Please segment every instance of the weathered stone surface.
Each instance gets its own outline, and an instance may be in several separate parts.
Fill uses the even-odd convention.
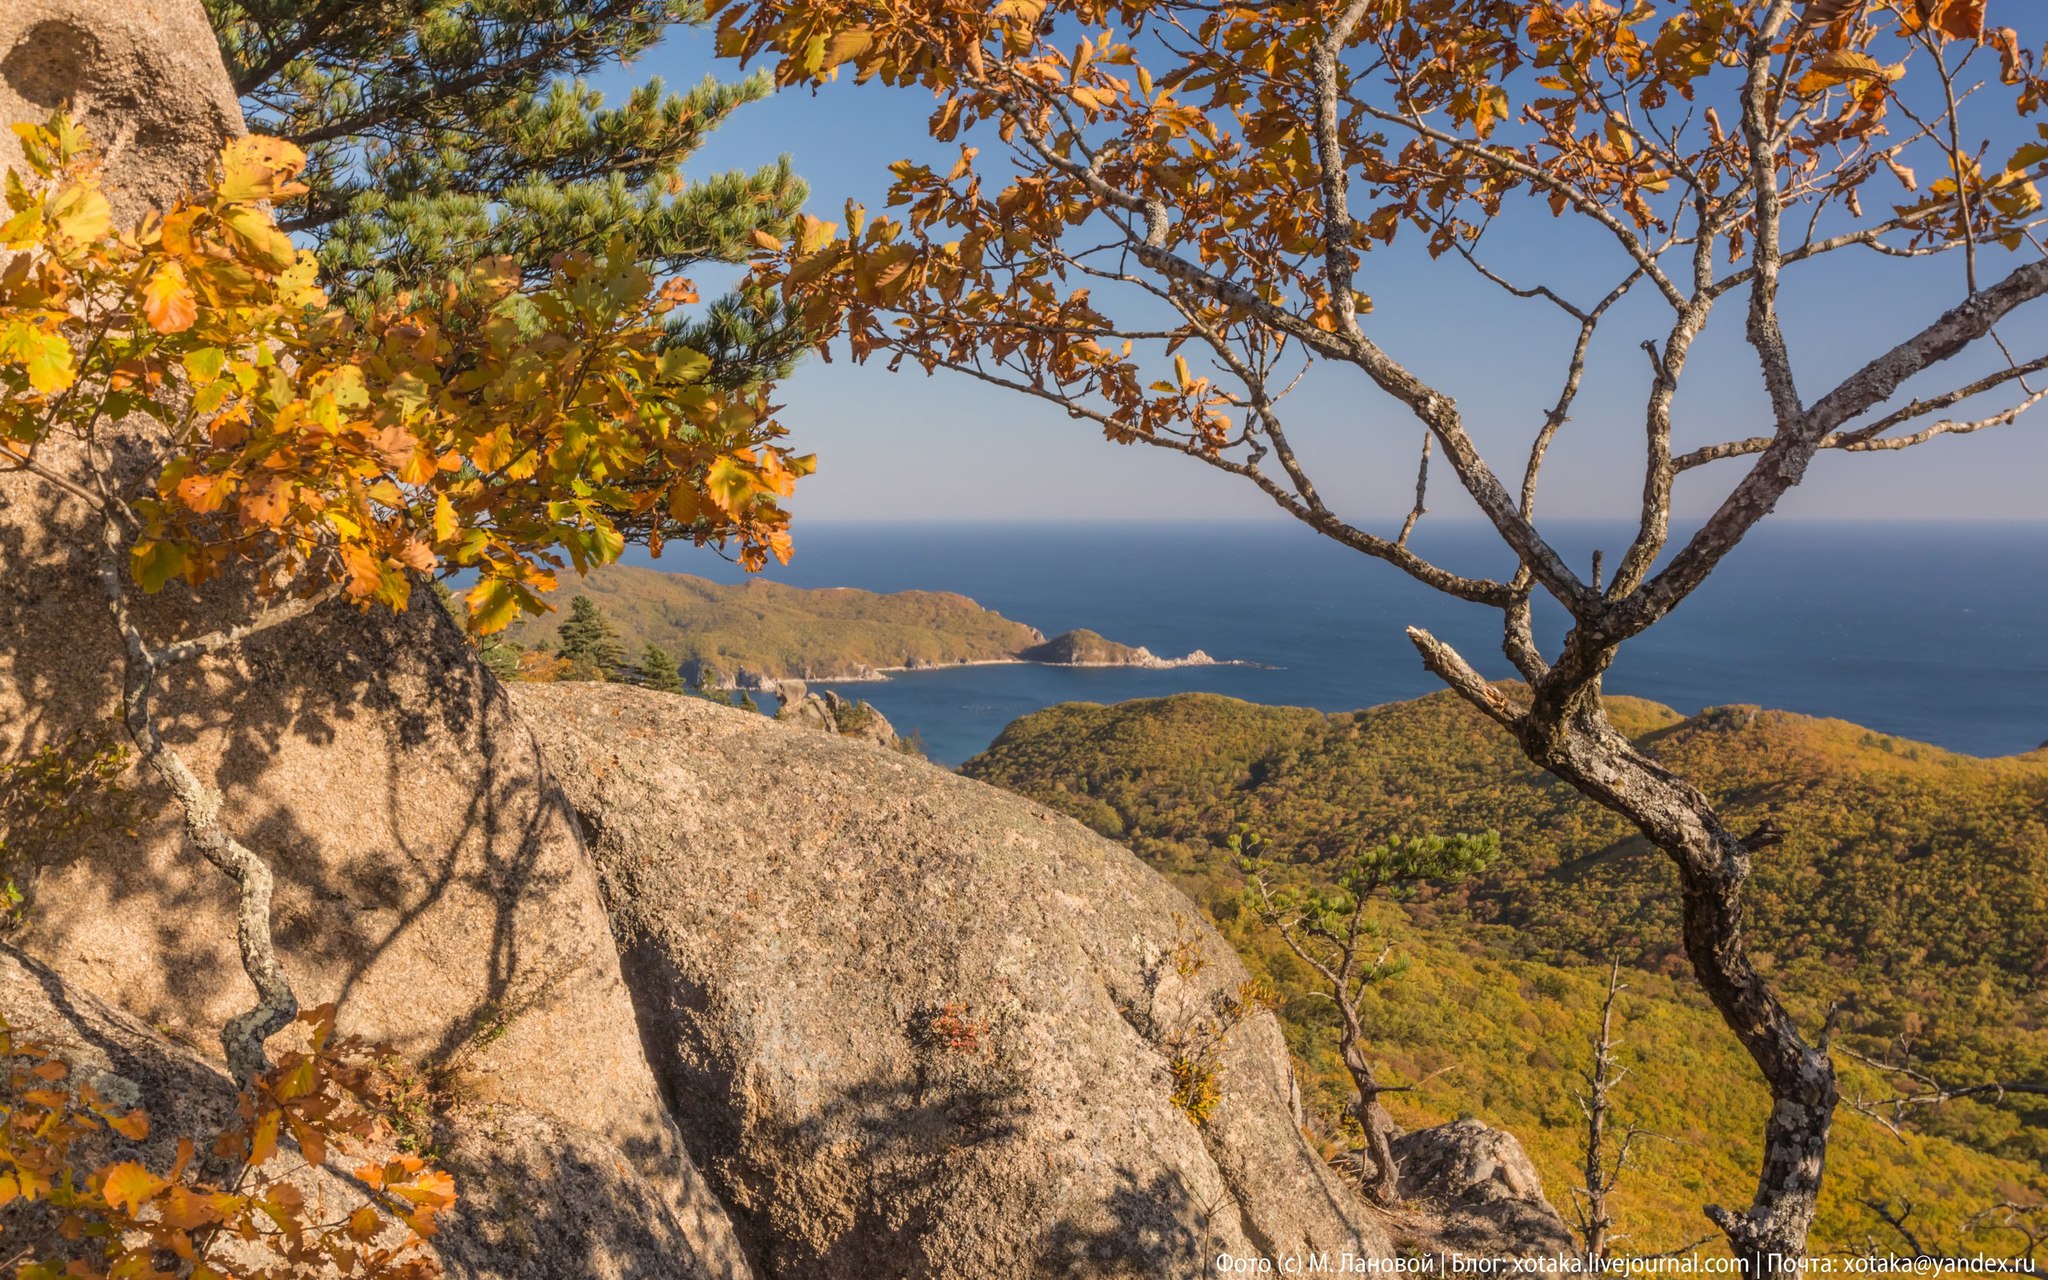
[[[230,657],[181,674],[163,708],[169,736],[202,775],[223,789],[232,829],[271,861],[280,881],[274,915],[285,961],[305,1002],[340,1001],[343,1029],[388,1043],[448,1076],[465,1097],[585,1132],[568,1145],[622,1154],[709,1256],[727,1259],[718,1276],[746,1274],[721,1213],[676,1140],[643,1056],[595,884],[575,829],[524,728],[452,626],[423,594],[418,608],[396,618],[335,609],[263,635]],[[231,885],[186,846],[170,802],[152,782],[133,774],[134,826],[95,825],[38,854],[25,879],[33,912],[20,944],[79,985],[216,1056],[216,1029],[251,999],[235,953]],[[0,588],[0,757],[55,743],[120,739],[114,725],[118,652],[90,579],[67,563],[59,542],[33,533],[42,505],[15,476],[0,481],[0,556],[11,568]],[[221,615],[187,600],[155,620],[165,634]],[[512,1168],[524,1156],[508,1151],[494,1162]],[[555,1160],[545,1143],[524,1150]]]
[[[656,1191],[666,1213],[721,1276],[746,1273],[720,1213],[681,1149],[644,1059],[592,874],[575,826],[523,726],[455,628],[422,592],[421,607],[398,617],[334,607],[170,675],[158,709],[165,736],[222,793],[229,828],[273,865],[279,880],[275,917],[281,950],[304,1003],[340,1001],[342,1030],[387,1042],[451,1080],[466,1098],[562,1127],[569,1148],[611,1151]],[[235,951],[231,884],[187,847],[167,793],[133,773],[134,811],[35,848],[11,841],[34,911],[18,943],[73,985],[146,1020],[212,1057],[220,1024],[252,1000]],[[17,1],[0,6],[0,125],[48,113],[44,100],[73,99],[109,146],[106,186],[125,215],[196,183],[239,117],[198,0]],[[126,741],[117,722],[121,651],[91,564],[99,534],[80,505],[31,475],[9,470],[0,482],[0,761],[41,749]],[[160,642],[210,630],[247,612],[229,584],[167,591],[143,611],[145,629]],[[132,420],[107,433],[122,476],[137,480],[153,470],[160,438]],[[58,471],[77,468],[78,455],[51,447],[38,460]]]
[[[223,139],[242,130],[242,117],[202,8],[193,0],[10,0],[0,7],[0,122],[41,121],[66,102],[87,128],[107,166],[106,189],[117,217],[125,222],[182,194],[217,156]],[[20,145],[10,130],[0,129],[0,170],[21,165]]]
[[[864,700],[848,701],[830,689],[816,694],[810,693],[804,681],[784,680],[776,683],[771,690],[781,703],[775,719],[820,731],[869,742],[887,748],[898,748],[902,741],[889,720],[876,708]]]
[[[1401,1195],[1418,1203],[1436,1218],[1441,1245],[1457,1252],[1488,1257],[1569,1255],[1576,1249],[1573,1235],[1544,1193],[1539,1174],[1518,1140],[1512,1134],[1466,1119],[1401,1135],[1393,1144],[1401,1170]]]
[[[1183,897],[1125,850],[1033,804],[907,757],[699,701],[604,685],[529,685],[511,691],[584,819],[653,1061],[679,1121],[765,1275],[796,1277],[1142,1276],[1196,1274],[1218,1253],[1385,1252],[1381,1229],[1310,1151],[1295,1126],[1286,1053],[1276,1021],[1261,1013],[1229,1031],[1214,1062],[1220,1097],[1208,1126],[1194,1125],[1170,1100],[1169,1043],[1244,979],[1236,959]]]
[[[436,1138],[444,1167],[456,1176],[460,1198],[430,1245],[449,1280],[560,1280],[567,1276],[606,1280],[721,1280],[739,1273],[700,1256],[701,1245],[668,1209],[666,1192],[638,1174],[603,1141],[522,1112],[476,1106],[444,1119]],[[9,948],[0,947],[0,1012],[19,1039],[38,1043],[72,1066],[72,1076],[149,1113],[153,1122],[149,1140],[137,1145],[102,1135],[96,1147],[76,1152],[85,1163],[137,1159],[159,1173],[174,1164],[178,1138],[190,1136],[203,1154],[216,1134],[235,1123],[235,1092],[224,1072],[133,1018],[118,1012]],[[300,1168],[288,1179],[342,1216],[365,1201],[360,1188],[344,1176]],[[34,1226],[15,1206],[18,1220],[5,1223],[15,1248],[32,1243]],[[389,1158],[389,1151],[363,1150],[360,1157]]]

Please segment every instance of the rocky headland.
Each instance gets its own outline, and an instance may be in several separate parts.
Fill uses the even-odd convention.
[[[1144,648],[1112,641],[1091,630],[1073,630],[1051,638],[957,593],[920,591],[880,593],[850,588],[799,588],[763,580],[727,585],[691,575],[627,566],[606,566],[580,579],[573,589],[591,598],[615,629],[628,652],[636,653],[651,642],[679,661],[687,680],[712,688],[769,691],[781,681],[844,683],[881,680],[897,673],[962,666],[1030,663],[1061,666],[1165,668],[1222,664],[1199,650],[1182,657],[1161,657]],[[557,642],[560,614],[523,622],[510,633],[512,643],[543,649]]]

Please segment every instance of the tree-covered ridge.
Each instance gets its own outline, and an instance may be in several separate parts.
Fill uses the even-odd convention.
[[[868,679],[881,672],[977,662],[1157,666],[1210,662],[1204,654],[1169,660],[1081,629],[1048,639],[1035,628],[1007,618],[958,593],[928,591],[874,592],[851,588],[799,588],[763,580],[724,585],[697,576],[609,564],[594,570],[577,585],[585,599],[577,609],[599,611],[615,628],[622,653],[638,653],[651,644],[716,685],[746,673],[768,680]],[[508,641],[534,651],[561,651],[565,628],[579,625],[570,613],[560,613],[524,621],[508,635]]]
[[[844,677],[887,668],[1014,659],[1019,651],[1044,639],[1035,629],[985,609],[967,597],[950,593],[915,591],[883,594],[853,589],[797,588],[763,580],[727,585],[694,576],[626,566],[608,566],[588,574],[577,586],[615,627],[625,653],[639,653],[652,642],[680,663],[699,662],[730,678],[743,669],[770,679]],[[566,615],[560,612],[522,624],[513,639],[530,647],[558,647]]]
[[[1064,810],[1182,877],[1216,916],[1234,918],[1240,881],[1221,844],[1241,823],[1306,866],[1375,839],[1436,831],[1499,831],[1504,856],[1465,886],[1408,904],[1416,927],[1487,925],[1485,955],[1562,966],[1592,965],[1609,955],[1656,974],[1685,972],[1676,944],[1677,885],[1635,832],[1534,767],[1463,702],[1449,693],[1339,716],[1192,694],[1110,707],[1074,703],[1024,717],[962,771]],[[2048,1075],[2048,769],[2048,751],[1986,761],[1877,735],[1847,723],[1733,706],[1686,719],[1655,703],[1610,698],[1609,714],[1643,749],[1701,784],[1745,829],[1770,817],[1784,830],[1783,842],[1756,857],[1751,943],[1815,1025],[1828,1002],[1847,997],[1844,1031],[1865,1050],[1884,1051],[1909,1038],[1916,1058],[1960,1079]],[[2029,1161],[2048,1161],[2047,1111],[2035,1104],[1961,1105],[1925,1115],[1926,1126]]]
[[[1571,1188],[1581,1184],[1585,1122],[1573,1091],[1583,1089],[1607,973],[1598,966],[1562,966],[1502,956],[1510,937],[1501,928],[1413,929],[1396,920],[1397,954],[1410,962],[1400,976],[1378,988],[1370,1010],[1386,1083],[1415,1089],[1386,1095],[1390,1111],[1410,1129],[1470,1115],[1513,1133],[1530,1152],[1553,1202],[1569,1215]],[[1740,1197],[1759,1157],[1757,1137],[1770,1100],[1749,1071],[1742,1051],[1685,975],[1672,978],[1628,971],[1616,1021],[1620,1064],[1630,1072],[1613,1094],[1615,1125],[1636,1125],[1656,1136],[1638,1142],[1638,1164],[1623,1173],[1613,1207],[1622,1255],[1654,1255],[1698,1241],[1711,1231],[1699,1207]],[[2018,1252],[2023,1237],[1971,1218],[2002,1202],[2042,1204],[2048,1185],[2037,1166],[1982,1151],[1952,1137],[1907,1130],[1902,1140],[1845,1107],[1835,1128],[1812,1246],[1817,1253],[1904,1249],[1866,1202],[1915,1206],[1909,1223],[1933,1247],[2005,1255]],[[1334,1015],[1329,1002],[1310,998],[1276,946],[1251,930],[1249,912],[1224,927],[1254,970],[1283,992],[1280,1013],[1304,1076],[1305,1102],[1315,1114],[1334,1115],[1349,1084],[1335,1055]],[[1881,1083],[1854,1063],[1845,1063],[1846,1094],[1878,1093]]]

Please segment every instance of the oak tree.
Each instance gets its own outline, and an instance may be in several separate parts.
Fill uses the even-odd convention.
[[[336,1274],[371,1280],[433,1280],[445,1273],[425,1247],[456,1195],[452,1177],[417,1156],[391,1149],[387,1082],[376,1066],[381,1050],[334,1034],[334,1005],[300,1014],[307,1047],[288,1051],[276,1067],[243,1084],[236,1120],[203,1146],[193,1134],[178,1134],[175,1159],[159,1173],[137,1158],[154,1125],[146,1111],[103,1096],[107,1074],[80,1072],[53,1048],[21,1035],[0,1018],[0,1204],[8,1208],[3,1244],[16,1280],[185,1280],[272,1280],[276,1277]],[[321,1196],[308,1201],[305,1174],[322,1166],[350,1175],[361,1201],[352,1212],[337,1215]]]
[[[789,553],[784,499],[811,463],[787,450],[760,388],[730,393],[707,382],[708,358],[669,342],[664,318],[696,297],[685,279],[658,280],[617,238],[600,254],[569,254],[537,285],[512,263],[486,260],[460,279],[355,316],[335,308],[316,283],[317,262],[278,228],[270,209],[300,193],[301,152],[276,138],[246,137],[228,143],[210,187],[131,228],[115,228],[85,137],[62,113],[45,125],[16,125],[30,172],[6,174],[0,281],[0,466],[25,472],[72,501],[123,649],[123,720],[140,759],[180,805],[189,842],[238,887],[237,941],[258,1001],[222,1031],[226,1060],[244,1082],[265,1071],[265,1041],[294,1018],[298,1002],[270,934],[271,867],[223,822],[220,795],[162,735],[152,704],[166,673],[335,601],[403,610],[421,579],[447,569],[467,573],[466,619],[481,634],[538,610],[558,571],[613,561],[629,541],[731,543],[747,565]],[[217,629],[177,639],[158,634],[137,600],[173,581],[204,589]],[[149,466],[117,463],[116,442]]]
[[[817,85],[840,74],[931,99],[930,134],[958,159],[896,164],[885,217],[850,207],[843,227],[807,222],[785,247],[773,278],[807,321],[859,359],[955,372],[1037,399],[1123,443],[1171,451],[1242,479],[1308,527],[1449,596],[1494,611],[1516,687],[1490,683],[1454,648],[1420,628],[1408,632],[1427,667],[1514,738],[1531,760],[1635,824],[1675,869],[1685,951],[1704,991],[1751,1056],[1772,1098],[1752,1202],[1707,1211],[1756,1275],[1805,1250],[1839,1091],[1824,1032],[1789,1011],[1749,953],[1744,886],[1775,830],[1733,831],[1713,800],[1617,732],[1601,702],[1602,679],[1620,649],[1682,604],[1824,454],[1889,454],[2016,422],[2042,399],[2048,347],[2000,326],[2048,291],[2036,185],[2048,156],[2030,121],[2048,96],[2041,56],[2014,27],[2025,4],[1993,0],[1109,0],[712,0],[723,52],[770,61],[780,83]],[[1619,372],[1645,388],[1611,447],[1641,458],[1633,537],[1607,567],[1569,563],[1537,506],[1545,459],[1574,416],[1603,324],[1624,315],[1642,341]],[[1483,359],[1460,371],[1374,308],[1375,254],[1469,277],[1500,300],[1464,318],[1474,342],[1531,343],[1530,308],[1555,321],[1556,381],[1529,387],[1516,474],[1488,455],[1455,393],[1500,380]],[[1288,395],[1302,375],[1341,375],[1363,392],[1351,427],[1420,446],[1413,508],[1376,531],[1328,498]],[[1795,339],[1784,300],[1845,255],[1860,255],[1865,280],[1899,279],[1884,325]],[[1513,556],[1511,573],[1477,574],[1429,559],[1413,542],[1435,460]],[[1693,446],[1675,424],[1703,339],[1726,329],[1752,390],[1754,422]],[[1673,497],[1682,484],[1701,491],[1708,517],[1690,532],[1673,529]],[[1567,621],[1538,633],[1538,595]],[[1527,253],[1549,228],[1566,251]]]

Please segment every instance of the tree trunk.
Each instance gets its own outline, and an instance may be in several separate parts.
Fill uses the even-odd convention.
[[[269,864],[234,838],[221,818],[223,796],[195,775],[180,754],[163,740],[150,707],[162,667],[223,648],[256,631],[303,615],[315,602],[300,601],[203,637],[152,651],[132,617],[122,567],[127,554],[122,530],[112,517],[105,518],[99,576],[124,649],[123,722],[145,762],[181,806],[187,837],[206,859],[236,884],[237,945],[245,972],[258,996],[255,1006],[229,1020],[220,1034],[225,1058],[237,1082],[245,1086],[269,1068],[266,1041],[294,1021],[300,1006],[275,946],[272,915],[273,877]]]
[[[1605,1259],[1608,1249],[1608,1235],[1613,1225],[1606,1194],[1606,1174],[1603,1163],[1606,1111],[1604,1081],[1595,1085],[1589,1111],[1587,1145],[1584,1157],[1585,1197],[1583,1220],[1583,1244],[1586,1255],[1593,1260]]]
[[[1743,839],[1731,834],[1705,795],[1640,752],[1607,722],[1596,678],[1561,702],[1547,704],[1541,692],[1514,729],[1530,759],[1630,821],[1675,864],[1681,884],[1684,947],[1699,984],[1760,1069],[1772,1097],[1756,1191],[1748,1210],[1737,1212],[1710,1205],[1706,1210],[1754,1277],[1774,1275],[1803,1256],[1815,1212],[1838,1087],[1825,1039],[1811,1045],[1748,957],[1743,894],[1755,850],[1777,843],[1777,832],[1767,824]]]
[[[1353,1112],[1361,1131],[1367,1165],[1361,1172],[1361,1186],[1368,1198],[1378,1205],[1390,1207],[1399,1202],[1399,1168],[1391,1147],[1394,1121],[1379,1100],[1381,1091],[1360,1037],[1348,1027],[1340,1035],[1340,1047],[1344,1063],[1359,1093]]]

